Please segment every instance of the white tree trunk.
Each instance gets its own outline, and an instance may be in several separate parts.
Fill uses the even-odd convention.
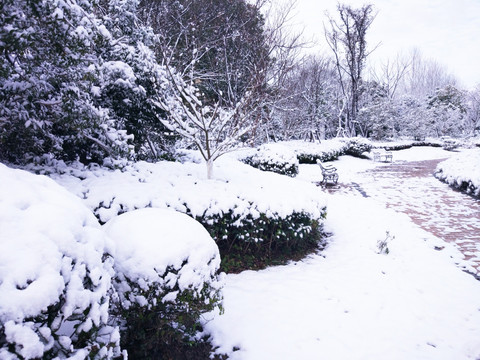
[[[208,179],[212,179],[213,177],[213,161],[212,159],[208,159],[206,162],[207,170],[207,177]]]

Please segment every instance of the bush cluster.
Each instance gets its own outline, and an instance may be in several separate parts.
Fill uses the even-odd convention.
[[[138,359],[180,358],[186,353],[193,354],[188,358],[208,358],[211,347],[207,339],[196,339],[202,329],[201,315],[221,306],[221,283],[218,273],[220,262],[218,248],[205,229],[197,222],[183,214],[168,210],[169,218],[157,208],[147,223],[139,224],[129,220],[126,225],[133,234],[133,246],[128,249],[124,231],[112,233],[101,227],[92,213],[78,198],[48,178],[10,169],[0,163],[0,176],[5,186],[0,192],[0,241],[0,295],[0,359],[106,359],[121,358],[127,349],[129,358]],[[173,232],[169,232],[172,216],[183,217]],[[14,187],[23,191],[8,192]]]
[[[243,162],[263,171],[269,171],[289,176],[294,177],[298,174],[298,161],[295,153],[287,148],[279,146],[266,144],[256,150],[253,155],[250,155],[242,159]]]
[[[116,296],[111,300],[111,313],[116,320],[124,325],[121,328],[121,346],[128,351],[129,357],[135,359],[160,359],[179,358],[189,348],[195,348],[197,344],[196,336],[202,330],[201,315],[218,307],[221,301],[220,287],[222,282],[216,276],[220,263],[220,259],[218,249],[206,230],[197,222],[184,214],[170,210],[149,208],[138,210],[123,214],[111,220],[103,227],[116,244],[115,277],[112,281]]]
[[[300,164],[316,164],[318,160],[325,162],[337,160],[339,156],[343,155],[345,153],[345,149],[344,148],[340,149],[332,149],[316,152],[309,152],[301,151],[297,152],[298,160]]]
[[[323,225],[322,220],[326,215],[326,208],[322,208],[320,219],[315,219],[309,214],[302,212],[296,212],[283,218],[278,214],[269,214],[261,213],[256,217],[249,215],[241,219],[231,211],[222,215],[206,216],[198,217],[197,220],[203,224],[217,244],[219,248],[222,260],[221,269],[227,272],[237,272],[247,269],[261,269],[268,265],[280,264],[318,248],[322,235]]]
[[[345,153],[347,155],[349,155],[357,157],[361,157],[364,152],[369,152],[372,148],[372,143],[368,140],[364,138],[360,137],[356,137],[352,138],[349,138],[345,139],[346,146]]]

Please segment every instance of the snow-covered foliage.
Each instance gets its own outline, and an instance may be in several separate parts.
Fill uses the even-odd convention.
[[[14,170],[0,164],[0,177],[2,181],[0,194],[0,359],[69,358],[83,359],[87,357],[94,359],[112,358],[119,355],[119,333],[117,328],[107,325],[109,314],[109,293],[113,271],[112,244],[104,234],[94,216],[79,199],[45,176],[36,176],[21,170]]]
[[[161,332],[164,338],[178,336],[180,341],[185,337],[190,341],[197,331],[201,314],[212,310],[219,305],[221,283],[217,275],[220,264],[219,249],[203,226],[188,216],[172,210],[150,208],[132,211],[114,218],[104,225],[106,232],[116,244],[115,265],[116,276],[113,282],[117,296],[112,302],[112,312],[124,325],[122,329],[122,346],[129,350],[129,356],[135,358],[146,358],[159,357],[162,345],[169,345],[154,335]]]
[[[99,161],[103,156],[129,152],[127,143],[130,138],[124,130],[122,123],[111,117],[109,110],[101,103],[98,90],[104,76],[101,71],[101,54],[112,40],[110,33],[94,13],[93,1],[62,1],[50,0],[38,2],[6,0],[0,10],[2,25],[0,29],[0,42],[6,53],[0,60],[4,70],[0,74],[0,121],[2,129],[0,140],[1,158],[19,162],[50,151],[63,159],[80,159],[85,162]],[[117,81],[128,81],[117,74]]]
[[[325,205],[323,197],[319,195],[311,196],[315,186],[306,184],[301,190],[293,179],[268,172],[261,172],[228,156],[224,156],[216,167],[217,174],[216,179],[207,180],[202,165],[190,162],[181,163],[171,162],[159,162],[154,164],[143,162],[136,162],[116,170],[94,167],[85,167],[79,164],[77,168],[67,167],[59,161],[56,167],[49,170],[55,180],[83,199],[84,203],[92,210],[101,222],[107,222],[121,213],[147,207],[164,208],[171,208],[196,218],[208,219],[215,216],[220,216],[231,211],[238,217],[238,225],[250,215],[257,219],[262,213],[272,217],[284,218],[296,212],[307,213],[312,219],[321,219],[322,209]],[[282,196],[278,196],[278,189],[284,189]],[[255,183],[250,180],[251,176],[255,176]]]
[[[125,212],[148,207],[161,208],[170,208],[189,215],[204,225],[219,246],[222,256],[222,260],[232,253],[239,255],[246,251],[263,254],[267,260],[281,252],[316,247],[325,215],[325,203],[322,194],[316,192],[314,184],[304,183],[301,186],[291,178],[270,172],[261,171],[234,159],[233,156],[226,155],[217,161],[215,170],[217,174],[216,179],[207,179],[202,164],[187,162],[183,163],[161,162],[154,164],[143,162],[132,163],[116,170],[81,166],[68,168],[59,163],[56,168],[47,169],[55,180],[83,199],[85,203],[95,214],[101,222],[106,222]],[[193,157],[190,153],[188,158],[202,161],[197,151]]]
[[[419,141],[400,139],[388,141],[380,141],[372,142],[373,148],[382,148],[389,151],[394,151],[399,150],[408,149],[414,146],[422,146],[439,147],[443,147],[443,142],[441,139],[433,138],[426,138],[426,139]]]
[[[346,149],[346,144],[338,139],[332,139],[328,140],[325,140],[320,143],[315,143],[300,141],[295,141],[281,142],[282,146],[290,147],[295,152],[300,164],[308,163],[309,164],[315,164],[317,159],[323,162],[326,161],[331,161],[338,158],[339,156],[344,154]]]
[[[345,138],[340,140],[346,143],[346,147],[345,154],[351,155],[354,156],[360,156],[365,152],[369,152],[372,148],[372,144],[368,139],[361,137],[354,137],[350,138]]]
[[[252,151],[253,153],[243,158],[242,161],[247,164],[264,171],[270,171],[281,174],[290,176],[294,176],[298,174],[298,168],[299,162],[295,153],[291,148],[274,143],[261,145],[258,149]]]
[[[480,149],[471,149],[460,154],[452,157],[438,165],[435,174],[436,177],[452,186],[468,193],[476,197],[480,197]]]

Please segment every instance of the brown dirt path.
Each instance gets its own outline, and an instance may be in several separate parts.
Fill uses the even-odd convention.
[[[385,201],[387,206],[397,211],[405,213],[419,226],[430,233],[446,241],[454,244],[465,256],[473,268],[469,269],[478,276],[480,272],[480,200],[474,198],[453,189],[435,178],[433,173],[438,163],[444,160],[429,160],[425,161],[398,161],[391,164],[383,164],[363,173],[361,182],[337,187],[337,191],[350,193],[354,192],[359,193],[363,196]]]

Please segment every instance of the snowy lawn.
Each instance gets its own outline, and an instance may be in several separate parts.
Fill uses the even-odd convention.
[[[227,353],[233,359],[349,359],[477,359],[480,355],[480,283],[454,265],[464,258],[455,248],[419,228],[405,215],[386,209],[379,201],[355,196],[334,194],[328,196],[326,227],[333,234],[327,249],[300,262],[280,267],[274,267],[258,272],[247,271],[237,275],[228,275],[224,292],[225,315],[208,319],[207,330],[211,332],[220,353]],[[346,156],[333,163],[338,169],[341,183],[360,182],[358,173],[375,167],[390,165]],[[453,154],[440,148],[417,147],[393,152],[395,161],[399,162],[448,158]],[[311,182],[319,180],[320,170],[317,165],[301,165],[297,179]],[[387,231],[393,239],[388,242],[389,254],[379,254],[377,242],[387,239]]]
[[[310,183],[319,181],[320,171],[317,165],[301,165],[299,177],[293,178],[259,171],[236,161],[235,154],[220,159],[215,166],[216,180],[205,180],[204,164],[184,163],[136,164],[119,171],[107,171],[103,169],[64,169],[64,175],[51,175],[55,180],[83,199],[83,203],[105,221],[117,218],[118,211],[128,211],[149,206],[164,208],[168,207],[184,212],[186,204],[192,213],[205,211],[220,212],[233,206],[246,211],[246,203],[255,199],[260,209],[285,214],[298,209],[319,217],[321,207],[327,204],[326,229],[332,233],[328,247],[321,253],[312,255],[302,261],[260,271],[245,271],[237,275],[226,275],[223,292],[225,313],[221,316],[215,311],[204,316],[205,332],[211,334],[218,353],[227,353],[232,360],[277,359],[366,359],[370,360],[399,359],[478,359],[480,355],[480,283],[454,265],[461,262],[462,255],[453,247],[414,225],[407,216],[387,209],[380,201],[353,195],[330,194]],[[339,169],[340,181],[344,183],[359,181],[358,173],[379,166],[390,165],[343,155],[334,165]],[[394,162],[447,158],[453,154],[438,148],[413,148],[394,152]],[[387,240],[389,254],[379,253],[378,241]],[[12,183],[8,199],[14,199],[16,186]],[[9,214],[8,203],[3,211]]]
[[[480,283],[457,268],[453,260],[461,256],[456,250],[416,227],[406,216],[383,208],[372,200],[357,197],[333,195],[329,197],[327,226],[334,234],[327,249],[319,255],[314,255],[303,261],[258,272],[247,271],[237,275],[228,275],[224,292],[225,315],[213,317],[206,327],[212,334],[219,352],[226,352],[234,359],[380,359],[477,359],[480,353]],[[378,254],[377,242],[386,239],[386,230],[395,238],[389,242],[389,254]],[[434,246],[446,246],[443,251],[435,251]]]

